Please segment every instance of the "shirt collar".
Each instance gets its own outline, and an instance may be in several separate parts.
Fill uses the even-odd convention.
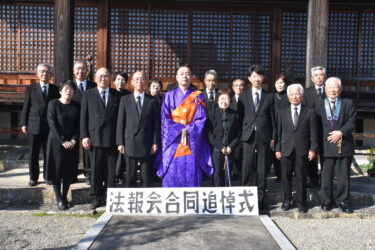
[[[97,88],[100,94],[102,93],[100,92],[104,91],[98,86]],[[106,92],[106,96],[109,92],[109,87],[108,87],[104,90]]]
[[[322,90],[322,94],[323,93],[325,85],[324,84],[321,86],[314,85],[316,90],[318,90],[320,88]]]
[[[261,87],[259,90],[258,90],[253,87],[252,88],[253,96],[255,93],[256,92],[260,93],[258,94],[261,95],[262,89]]]
[[[142,101],[144,98],[145,92],[143,92],[139,95],[141,98]],[[138,96],[135,92],[133,94],[135,99],[137,99],[137,95]]]

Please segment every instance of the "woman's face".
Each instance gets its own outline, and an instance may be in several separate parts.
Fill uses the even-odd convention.
[[[115,82],[114,81],[117,90],[123,89],[124,88],[126,83],[126,79],[123,77],[119,75],[116,75]]]
[[[229,95],[225,94],[221,94],[223,95],[220,95],[217,102],[220,109],[225,110],[230,106],[230,99]]]
[[[160,93],[161,89],[159,83],[155,82],[152,82],[150,86],[150,94],[153,96],[158,96]]]
[[[65,85],[67,86],[65,86],[61,89],[60,94],[62,98],[67,100],[71,100],[73,96],[75,91],[74,90],[72,87]]]
[[[285,90],[285,83],[281,78],[279,79],[275,82],[275,87],[277,92],[280,92]]]

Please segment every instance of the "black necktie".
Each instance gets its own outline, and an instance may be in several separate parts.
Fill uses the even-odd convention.
[[[42,88],[42,92],[44,100],[46,100],[47,96],[47,93],[46,86],[45,84]]]
[[[84,91],[83,84],[82,81],[79,85],[79,88],[82,94]]]
[[[255,106],[255,110],[257,111],[259,103],[259,93],[257,92],[255,92],[255,97],[256,95],[254,105]]]
[[[322,88],[318,88],[317,93],[319,100],[323,99],[322,98]]]
[[[141,96],[137,96],[137,107],[138,113],[140,116],[141,112]]]
[[[104,107],[106,107],[106,91],[101,91],[101,97]]]
[[[213,91],[210,91],[209,94],[209,101],[211,104],[214,100],[213,95]]]
[[[294,108],[295,112],[294,110],[294,117],[293,115],[294,121],[294,127],[296,128],[298,125],[298,118],[299,120],[298,112],[298,108],[296,107]]]
[[[335,101],[331,101],[332,105],[332,111],[334,115],[336,108]]]

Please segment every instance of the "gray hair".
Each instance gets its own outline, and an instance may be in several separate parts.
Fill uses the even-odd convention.
[[[84,64],[88,70],[89,67],[88,64],[86,60],[77,60],[75,61],[74,62],[73,67],[77,64]]]
[[[342,82],[340,78],[336,77],[332,77],[328,78],[325,82],[325,85],[326,87],[329,82],[337,81],[338,84],[340,89],[342,89]]]
[[[304,93],[304,89],[302,85],[298,83],[294,83],[290,85],[287,87],[287,94],[289,97],[289,94],[291,90],[291,89],[296,88],[300,90],[300,93],[303,97]]]
[[[326,74],[326,68],[322,66],[316,66],[312,68],[311,69],[311,75],[313,75],[315,71],[320,70],[322,70],[325,76]]]
[[[206,79],[208,75],[214,75],[215,79],[217,79],[217,72],[216,71],[211,69],[211,70],[206,71],[204,78]]]
[[[50,64],[46,63],[39,63],[36,68],[36,70],[37,72],[39,68],[43,67],[47,67],[50,72],[52,73],[53,72],[53,68]]]

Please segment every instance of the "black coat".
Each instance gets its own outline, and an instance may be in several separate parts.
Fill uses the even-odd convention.
[[[49,128],[47,120],[47,105],[49,101],[60,97],[58,86],[53,84],[49,84],[48,90],[48,94],[46,100],[44,100],[40,83],[35,83],[26,87],[25,92],[24,102],[21,117],[21,126],[27,126],[29,134],[40,134],[47,135],[49,132]]]
[[[235,147],[240,143],[240,126],[237,114],[235,111],[229,108],[227,111],[229,127],[228,140],[228,145],[224,145],[222,140],[224,135],[223,133],[222,112],[217,105],[210,113],[208,117],[209,141],[211,145],[213,145],[220,152],[223,147],[227,146],[231,148],[233,153]]]
[[[235,96],[233,96],[231,100],[230,108],[235,111],[237,111],[238,101],[237,101]]]
[[[77,88],[76,87],[75,93],[72,99],[72,100],[77,102],[80,103],[82,98],[83,93],[81,91],[77,85],[76,81],[74,79],[73,81]],[[89,81],[87,81],[86,84],[87,84],[86,87],[86,91],[92,88],[95,88],[97,86],[95,82]]]
[[[204,95],[204,99],[206,106],[206,110],[212,110],[216,105],[216,101],[214,98],[213,103],[212,105],[209,101],[209,98],[207,93],[207,89],[203,89],[200,91],[202,91]],[[214,91],[216,95],[218,90],[218,89],[215,88]]]
[[[116,146],[116,130],[118,111],[121,96],[118,91],[110,88],[109,91],[107,106],[104,107],[99,93],[98,88],[92,88],[84,92],[81,103],[80,132],[81,139],[89,137],[91,141],[91,145],[95,147],[102,147],[107,148]]]
[[[313,86],[304,90],[303,102],[307,107],[315,109],[314,108],[321,102],[323,101],[326,96],[325,93],[324,88],[322,88],[322,100],[319,100],[315,86]]]
[[[238,104],[237,111],[242,122],[242,141],[248,141],[254,131],[256,126],[257,136],[258,140],[264,144],[268,144],[272,140],[276,140],[276,135],[277,131],[275,118],[274,114],[273,95],[263,90],[261,94],[259,106],[256,112],[253,100],[252,88],[240,93]]]
[[[304,105],[301,106],[297,127],[295,129],[293,122],[291,109],[290,105],[289,105],[279,110],[278,121],[278,136],[276,147],[276,151],[280,151],[283,157],[288,157],[295,150],[296,154],[300,156],[304,157],[308,155],[308,151],[312,151],[317,152],[318,148],[317,125],[315,110],[308,108]]]
[[[141,115],[139,116],[134,95],[132,93],[131,95],[122,96],[120,104],[117,124],[116,145],[125,145],[126,154],[127,156],[141,158],[146,157],[150,155],[152,144],[160,144],[160,106],[156,98],[145,93],[141,113]]]
[[[350,156],[354,155],[355,148],[352,133],[355,130],[356,114],[355,106],[352,100],[348,99],[342,99],[342,102],[337,122],[336,122],[333,130],[338,130],[343,133],[342,150],[342,154],[339,154],[337,144],[329,143],[327,139],[331,130],[330,123],[326,117],[326,113],[324,105],[324,102],[321,102],[319,106],[316,107],[316,111],[322,123],[323,145],[323,149],[324,157],[335,157]]]

